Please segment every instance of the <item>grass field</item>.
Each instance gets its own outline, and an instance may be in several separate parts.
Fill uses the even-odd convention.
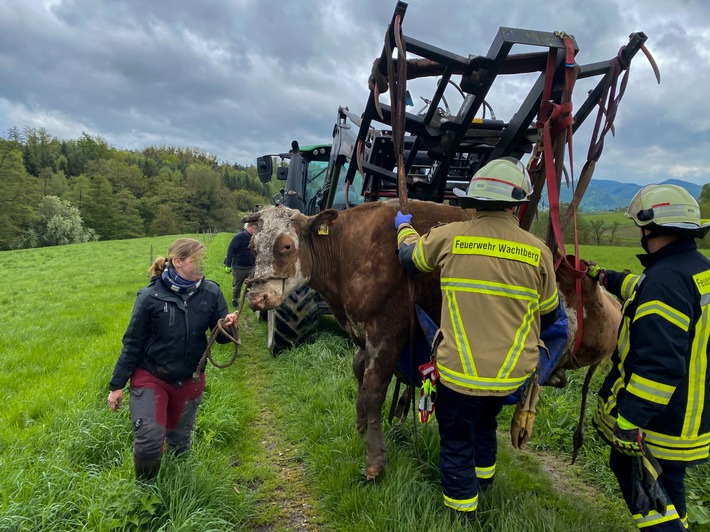
[[[460,524],[443,509],[438,477],[438,439],[435,423],[414,430],[412,421],[385,430],[391,464],[376,483],[363,481],[364,442],[354,429],[355,380],[350,367],[353,349],[327,316],[320,321],[324,332],[319,341],[273,359],[265,349],[265,324],[246,311],[240,323],[241,347],[236,365],[222,371],[208,366],[208,383],[195,434],[193,453],[181,460],[166,458],[156,485],[142,488],[133,481],[131,446],[132,438],[127,407],[115,415],[106,406],[107,387],[137,290],[145,284],[150,257],[165,252],[175,236],[0,252],[5,271],[0,284],[0,363],[5,370],[0,374],[0,531],[218,530],[459,530]],[[633,530],[605,462],[608,449],[588,430],[586,445],[575,467],[568,465],[583,373],[576,373],[567,389],[544,390],[533,440],[526,452],[514,451],[506,441],[511,408],[502,413],[498,472],[495,487],[482,498],[478,521],[468,529],[502,531]],[[693,470],[687,482],[694,530],[709,530],[710,470],[705,466]],[[582,255],[608,267],[641,271],[632,248],[582,247]],[[228,300],[230,278],[220,267],[231,235],[221,234],[208,241],[208,277],[220,282]],[[231,346],[215,346],[214,353],[219,360],[229,359]]]

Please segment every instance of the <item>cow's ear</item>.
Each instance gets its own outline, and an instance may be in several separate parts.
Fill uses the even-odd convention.
[[[310,224],[310,232],[322,235],[327,235],[333,223],[338,216],[338,211],[335,209],[326,209],[311,219]]]

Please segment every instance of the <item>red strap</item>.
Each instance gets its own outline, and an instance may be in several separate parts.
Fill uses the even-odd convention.
[[[549,215],[555,242],[561,253],[555,263],[556,270],[564,262],[565,266],[571,271],[576,279],[575,284],[577,299],[577,327],[573,357],[581,345],[583,330],[583,304],[581,280],[587,268],[582,264],[579,255],[579,242],[576,215],[574,219],[574,234],[575,254],[569,257],[566,253],[560,215],[558,178],[552,144],[552,137],[566,129],[572,184],[574,188],[572,134],[573,136],[573,121],[571,96],[575,80],[574,75],[574,48],[570,37],[564,34],[562,38],[565,46],[565,83],[562,102],[558,104],[551,100],[552,88],[557,55],[557,49],[553,48],[548,52],[545,83],[536,126],[543,131],[543,156],[549,204]],[[539,158],[531,162],[535,169],[539,164]]]

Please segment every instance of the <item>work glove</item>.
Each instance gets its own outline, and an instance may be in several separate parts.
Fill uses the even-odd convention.
[[[404,214],[400,211],[398,211],[396,216],[395,219],[395,227],[398,231],[402,224],[411,224],[412,215],[410,214]]]
[[[226,273],[231,274],[232,270],[233,269],[229,266],[225,266],[224,269]]]
[[[530,439],[532,434],[536,416],[536,407],[539,401],[540,387],[538,381],[538,375],[536,372],[532,378],[528,381],[516,407],[511,423],[511,441],[514,448],[524,448]]]
[[[649,511],[654,510],[664,515],[666,514],[667,501],[665,494],[658,481],[658,477],[662,472],[662,468],[653,455],[647,445],[642,430],[618,414],[616,423],[613,429],[613,441],[615,448],[620,452],[632,456],[632,499],[641,515],[647,515]]]
[[[587,268],[586,274],[592,278],[598,281],[602,286],[605,282],[606,276],[606,270],[602,267],[596,263],[592,261],[582,260],[582,262]]]
[[[663,515],[665,515],[667,508],[667,500],[665,494],[658,481],[658,478],[662,471],[661,466],[652,455],[649,451],[646,456],[639,456],[632,458],[632,479],[631,492],[632,500],[638,511],[641,515],[646,516],[652,509]]]
[[[613,439],[612,443],[617,450],[622,453],[631,456],[644,456],[648,450],[645,442],[643,433],[640,428],[635,426],[620,415],[618,415],[616,423],[613,428]]]

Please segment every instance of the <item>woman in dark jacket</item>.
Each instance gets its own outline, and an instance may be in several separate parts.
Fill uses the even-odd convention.
[[[224,326],[232,326],[238,313],[228,314],[227,304],[218,284],[203,278],[204,254],[205,248],[199,241],[181,237],[170,246],[167,258],[158,257],[149,269],[150,284],[139,291],[128,326],[123,338],[123,348],[113,372],[108,399],[109,408],[115,412],[122,404],[124,387],[130,378],[130,411],[134,434],[134,463],[137,480],[151,480],[159,471],[164,444],[177,455],[189,450],[198,407],[202,399],[205,382],[204,371],[196,384],[192,376],[207,345],[206,331],[215,327],[219,319],[225,318]],[[227,343],[229,339],[221,335],[216,342]]]

